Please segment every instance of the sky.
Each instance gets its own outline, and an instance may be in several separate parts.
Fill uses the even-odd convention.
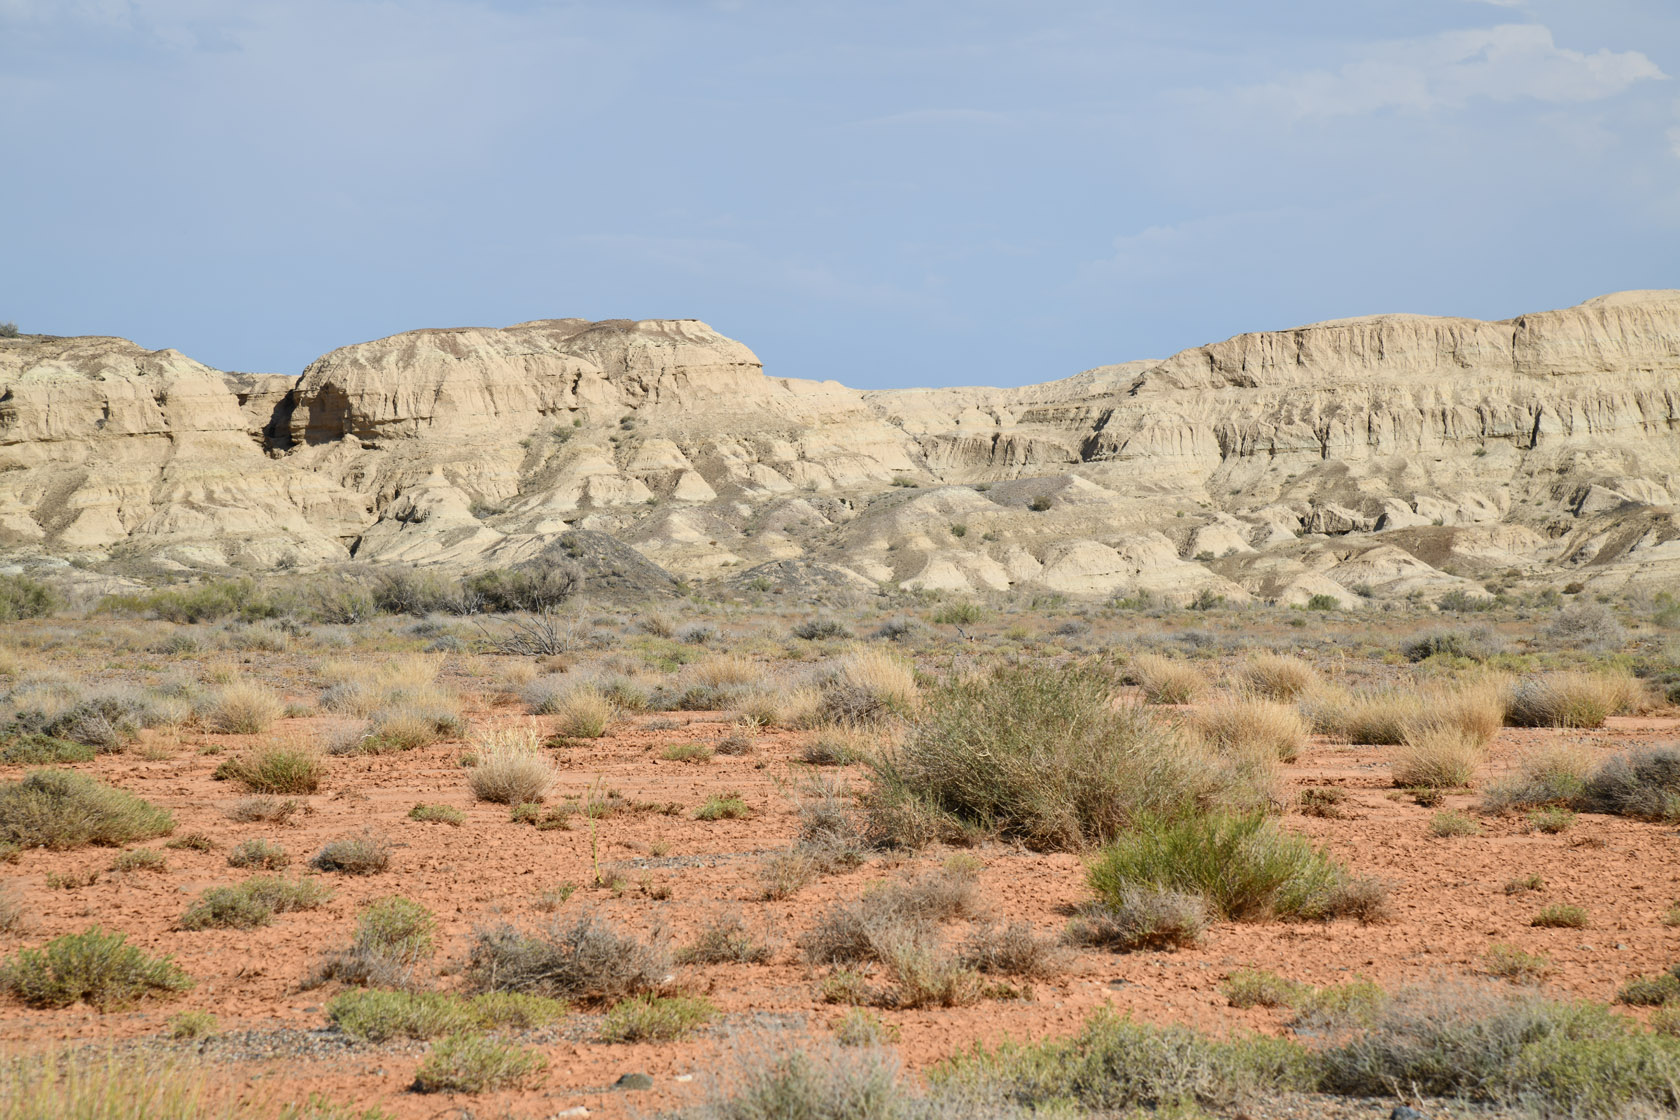
[[[1031,383],[1259,330],[1382,311],[1506,318],[1622,289],[1680,287],[1680,7],[1670,0],[206,0],[0,0],[0,317],[32,333],[121,335],[229,370],[295,372],[331,348],[423,326],[504,325],[538,318],[699,318],[755,349],[770,375],[838,380],[857,387]]]

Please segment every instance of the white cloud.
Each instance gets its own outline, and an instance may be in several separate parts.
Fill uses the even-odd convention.
[[[1350,116],[1390,109],[1425,111],[1460,107],[1477,98],[1505,101],[1532,99],[1553,103],[1581,103],[1613,96],[1642,81],[1667,78],[1660,68],[1642,52],[1602,49],[1590,54],[1556,45],[1551,30],[1539,24],[1508,24],[1489,28],[1451,31],[1429,37],[1375,44],[1362,57],[1333,71],[1315,70],[1245,89],[1244,96],[1257,101],[1278,103],[1299,116]]]

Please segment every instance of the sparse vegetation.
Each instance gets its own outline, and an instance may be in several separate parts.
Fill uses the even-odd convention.
[[[469,787],[479,800],[511,805],[542,802],[554,779],[554,768],[541,751],[541,737],[534,725],[480,732],[473,744],[476,761],[469,775]]]

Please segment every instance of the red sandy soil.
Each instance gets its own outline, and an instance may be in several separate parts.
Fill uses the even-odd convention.
[[[455,743],[399,755],[327,759],[327,784],[288,825],[232,823],[223,813],[244,793],[210,777],[221,757],[197,753],[207,743],[234,750],[253,740],[188,733],[178,741],[147,732],[144,742],[168,753],[146,762],[137,748],[76,767],[172,810],[178,835],[202,831],[218,843],[215,852],[169,850],[166,872],[104,873],[92,887],[48,890],[46,875],[105,870],[115,851],[26,852],[7,872],[31,916],[21,931],[0,936],[5,954],[96,923],[124,931],[149,952],[172,954],[198,984],[184,997],[103,1016],[84,1007],[43,1013],[0,1002],[0,1036],[9,1045],[165,1038],[167,1019],[187,1007],[214,1011],[224,1032],[321,1029],[333,987],[301,992],[298,984],[327,951],[348,945],[357,909],[373,898],[400,893],[431,906],[440,919],[440,987],[452,986],[475,927],[506,921],[533,928],[552,919],[534,905],[542,888],[592,881],[590,823],[576,816],[572,832],[511,824],[507,807],[473,802]],[[1353,868],[1391,884],[1394,919],[1380,924],[1220,923],[1196,951],[1125,954],[1081,950],[1062,977],[1035,985],[1034,999],[943,1010],[880,1013],[902,1030],[898,1053],[915,1070],[974,1043],[1070,1034],[1101,1007],[1217,1031],[1278,1028],[1278,1012],[1228,1008],[1219,983],[1232,967],[1257,966],[1320,985],[1364,975],[1384,986],[1477,974],[1485,950],[1498,941],[1550,956],[1557,969],[1547,983],[1559,991],[1606,1001],[1630,974],[1659,971],[1680,957],[1680,933],[1660,921],[1680,892],[1680,835],[1674,827],[1585,814],[1563,835],[1535,833],[1521,816],[1482,818],[1482,835],[1438,840],[1427,835],[1432,813],[1387,788],[1387,749],[1314,742],[1286,772],[1291,786],[1334,785],[1347,790],[1347,820],[1288,816],[1287,825],[1323,844]],[[681,815],[620,814],[597,824],[601,861],[621,862],[628,890],[579,889],[557,916],[593,909],[620,929],[684,945],[707,920],[733,910],[778,947],[771,964],[681,968],[678,981],[716,1002],[723,1017],[688,1042],[623,1046],[594,1041],[597,1018],[583,1011],[533,1041],[550,1061],[543,1083],[527,1092],[440,1099],[407,1091],[425,1045],[366,1046],[260,1060],[224,1040],[204,1046],[218,1076],[270,1099],[302,1099],[311,1091],[416,1118],[449,1115],[547,1117],[581,1104],[598,1116],[644,1115],[697,1098],[713,1072],[727,1075],[737,1050],[786,1050],[822,1036],[839,1009],[823,1004],[795,942],[823,908],[903,870],[938,866],[943,850],[821,878],[787,901],[760,901],[756,857],[790,844],[798,831],[795,796],[813,772],[796,761],[803,732],[758,733],[753,755],[691,764],[660,759],[672,742],[713,742],[736,729],[714,716],[681,713],[682,729],[649,731],[650,715],[623,720],[606,739],[553,751],[563,773],[552,800],[611,788],[636,801],[680,804]],[[385,834],[395,845],[390,871],[368,878],[328,875],[338,893],[322,910],[282,915],[256,930],[179,931],[178,918],[201,889],[244,879],[225,859],[239,840],[265,836],[286,846],[296,872],[326,839],[366,828]],[[980,895],[999,920],[1026,920],[1048,935],[1088,896],[1080,857],[983,847]],[[1596,732],[1503,731],[1481,782],[1504,770],[1523,747],[1562,734],[1602,752],[1676,737],[1677,719],[1623,718]],[[709,794],[738,790],[755,812],[750,820],[698,822],[691,813]],[[1531,916],[1551,902],[1582,905],[1594,918],[1589,930],[1530,928]],[[406,819],[416,801],[449,803],[467,813],[462,828]],[[323,721],[294,718],[266,737],[316,739]],[[651,1074],[656,1088],[634,1093],[604,1091],[627,1070]],[[1504,883],[1534,873],[1545,878],[1544,890],[1507,895]],[[474,713],[479,721],[527,718],[505,707]],[[1476,798],[1449,796],[1443,807],[1473,809]],[[648,856],[656,842],[670,846],[662,860]],[[199,1043],[170,1044],[190,1056]]]

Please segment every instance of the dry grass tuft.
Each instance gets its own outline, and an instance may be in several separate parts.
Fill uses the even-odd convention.
[[[1228,753],[1238,750],[1254,750],[1287,762],[1297,758],[1308,734],[1306,722],[1295,706],[1271,699],[1226,695],[1189,716],[1189,725],[1218,751]]]
[[[1275,700],[1292,702],[1316,688],[1321,680],[1315,667],[1298,657],[1268,653],[1254,656],[1238,670],[1238,678],[1246,689],[1260,696]]]
[[[215,693],[205,714],[206,721],[212,731],[223,734],[260,734],[266,731],[283,712],[283,706],[279,698],[267,688],[250,682],[238,682],[221,688]]]
[[[1208,682],[1201,670],[1193,664],[1151,653],[1139,653],[1130,658],[1127,666],[1129,674],[1141,689],[1147,703],[1176,705],[1192,703],[1207,690]]]
[[[469,786],[477,799],[503,804],[515,805],[542,802],[555,777],[554,768],[541,749],[541,732],[532,724],[488,729],[475,736],[473,743],[477,762],[469,774]]]
[[[911,662],[886,649],[859,646],[841,657],[830,669],[821,682],[824,718],[830,722],[850,726],[866,726],[880,723],[895,717],[909,717],[918,710],[921,698]]]
[[[582,685],[570,690],[552,702],[550,709],[557,718],[556,729],[559,734],[568,738],[593,739],[602,737],[606,732],[615,714],[614,705],[601,690],[592,685]]]
[[[1505,721],[1514,726],[1589,729],[1600,727],[1610,715],[1639,710],[1645,701],[1644,685],[1626,673],[1605,672],[1568,672],[1527,678],[1517,684],[1510,695]]]
[[[1469,786],[1488,752],[1482,742],[1450,725],[1408,730],[1405,743],[1396,751],[1391,764],[1391,775],[1394,786],[1401,788],[1453,789]]]

